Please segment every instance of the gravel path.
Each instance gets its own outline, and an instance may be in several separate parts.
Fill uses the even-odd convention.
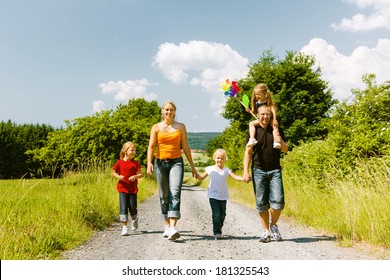
[[[220,240],[214,240],[212,233],[211,212],[207,197],[207,191],[199,187],[183,186],[181,211],[183,216],[178,222],[178,228],[181,233],[181,238],[174,242],[162,237],[163,223],[159,208],[158,194],[139,205],[139,226],[138,230],[125,237],[121,237],[121,225],[117,223],[103,231],[97,232],[93,238],[77,249],[67,252],[63,255],[63,259],[76,260],[343,260],[366,260],[375,259],[375,256],[354,248],[342,248],[338,246],[334,238],[304,227],[295,225],[282,217],[278,224],[284,240],[279,242],[262,243],[258,241],[261,232],[258,214],[254,209],[250,209],[232,201],[228,201],[227,208],[227,216],[223,230],[224,238]]]

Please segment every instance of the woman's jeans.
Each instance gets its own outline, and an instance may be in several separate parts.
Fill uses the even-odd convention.
[[[164,219],[173,218],[180,219],[181,216],[180,211],[180,205],[181,189],[183,180],[184,172],[184,167],[183,158],[176,158],[178,159],[162,160],[156,159],[155,161],[154,170],[158,185],[159,189],[161,211]]]
[[[225,200],[219,200],[211,198],[209,200],[212,211],[213,232],[215,236],[215,234],[222,234],[222,229],[226,215],[226,207],[227,201]]]
[[[131,194],[120,192],[119,192],[120,212],[120,222],[124,222],[128,221],[128,214],[130,211],[130,215],[133,217],[137,215],[137,194]]]

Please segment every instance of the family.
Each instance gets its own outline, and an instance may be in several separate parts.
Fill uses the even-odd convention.
[[[192,176],[200,180],[210,177],[208,188],[208,197],[212,212],[213,232],[215,239],[220,239],[226,214],[226,205],[228,197],[227,177],[230,176],[234,179],[248,183],[252,180],[256,203],[256,208],[259,214],[263,232],[258,241],[266,243],[272,240],[277,241],[282,239],[277,223],[285,203],[280,161],[280,152],[287,152],[288,148],[283,132],[278,126],[276,118],[276,110],[271,93],[265,84],[257,84],[253,90],[251,108],[246,110],[259,118],[250,123],[243,165],[243,176],[238,176],[224,165],[228,158],[225,150],[217,149],[212,157],[216,165],[206,167],[203,174],[199,174],[195,167],[188,142],[186,127],[183,123],[176,122],[175,117],[177,108],[172,101],[165,101],[161,106],[162,121],[152,126],[147,154],[147,165],[146,172],[150,177],[154,172],[158,185],[161,211],[165,225],[162,236],[174,241],[180,238],[180,233],[177,227],[177,223],[180,218],[181,191],[184,174],[184,164],[182,156],[183,151],[192,170]],[[136,147],[133,142],[126,142],[120,152],[120,158],[113,167],[113,174],[118,180],[117,186],[120,202],[120,220],[123,224],[122,235],[129,235],[128,218],[130,213],[132,230],[137,230],[138,226],[137,199],[138,187],[138,179],[143,177],[141,166],[134,158]]]

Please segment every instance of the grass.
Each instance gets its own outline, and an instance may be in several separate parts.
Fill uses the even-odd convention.
[[[37,259],[60,259],[63,251],[76,247],[90,238],[96,230],[104,229],[117,220],[119,215],[118,194],[116,190],[116,179],[112,177],[110,169],[91,168],[80,173],[69,173],[61,179],[24,180],[0,180],[0,259],[32,260]],[[283,166],[283,175],[286,197],[286,207],[282,214],[290,217],[298,222],[335,235],[342,246],[350,246],[358,242],[375,245],[383,251],[383,258],[387,258],[390,241],[390,196],[389,192],[390,180],[390,158],[384,158],[361,162],[355,170],[344,176],[337,167],[333,167],[334,172],[326,174],[324,184],[320,189],[317,179],[307,177],[286,165]],[[251,208],[255,206],[252,183],[238,182],[229,177],[228,182],[230,199],[243,204]],[[149,178],[144,178],[139,181],[139,202],[144,201],[157,191],[156,182]],[[184,184],[199,185],[207,189],[208,179],[202,182],[191,178],[190,174],[186,174]],[[199,157],[203,161],[208,160],[203,156]],[[198,167],[199,172],[204,168]]]
[[[116,179],[111,176],[111,170],[91,170],[80,173],[68,173],[64,178],[58,179],[26,180],[0,180],[1,201],[0,218],[0,259],[32,260],[37,259],[55,259],[60,258],[62,252],[75,247],[89,239],[95,231],[107,227],[117,220],[119,216],[119,210],[118,193],[116,189]],[[138,201],[142,202],[156,192],[156,183],[148,179],[140,179],[139,184],[139,190]]]
[[[390,249],[390,195],[389,191],[390,181],[390,158],[381,158],[360,162],[357,168],[345,175],[338,171],[337,165],[333,167],[333,172],[325,174],[325,183],[320,189],[315,179],[305,177],[295,170],[284,167],[284,179],[287,204],[285,213],[302,223],[335,234],[342,246],[350,246],[358,242],[366,243],[378,246],[386,250]]]

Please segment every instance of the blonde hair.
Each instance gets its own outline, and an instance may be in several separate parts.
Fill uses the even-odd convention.
[[[120,159],[123,159],[125,155],[125,154],[130,147],[132,147],[136,148],[136,146],[133,142],[129,141],[125,143],[124,143],[120,152]]]
[[[224,158],[226,162],[228,159],[228,157],[226,151],[223,149],[218,149],[214,152],[213,156],[213,160],[215,160],[217,156],[218,155],[222,155]]]
[[[264,95],[267,101],[266,105],[267,105],[270,107],[274,107],[276,113],[276,110],[273,99],[272,92],[270,91],[265,83],[260,83],[256,85],[253,90],[252,95],[251,103],[252,111],[255,115],[257,115],[257,111],[256,102],[257,102],[256,95],[258,93],[264,93]]]
[[[162,104],[161,109],[161,120],[164,120],[164,117],[163,110],[166,105],[170,105],[174,108],[175,112],[175,114],[173,118],[174,120],[176,116],[176,110],[177,110],[176,106],[174,102],[169,100],[167,100]]]

